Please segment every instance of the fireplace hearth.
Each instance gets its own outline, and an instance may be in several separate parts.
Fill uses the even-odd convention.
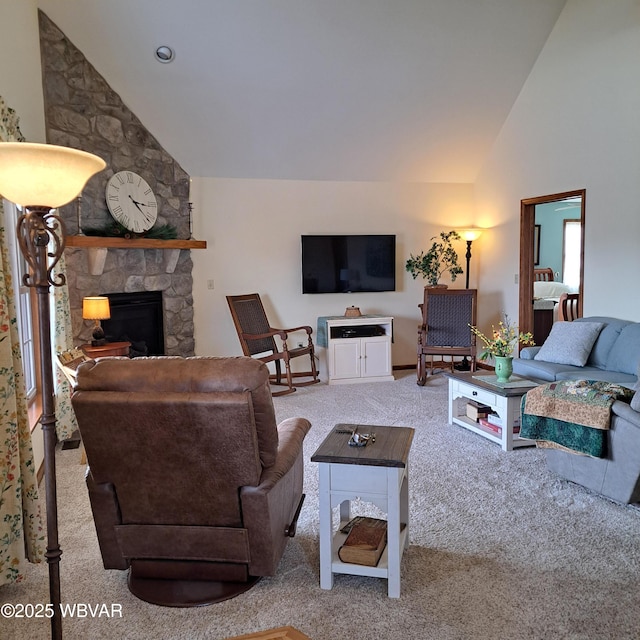
[[[162,291],[144,291],[140,292],[100,294],[109,298],[111,313],[111,319],[102,321],[102,325],[108,342],[114,342],[127,341],[131,343],[130,355],[133,357],[144,356],[165,355]]]

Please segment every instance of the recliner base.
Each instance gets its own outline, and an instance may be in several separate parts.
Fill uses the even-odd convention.
[[[152,604],[168,607],[194,607],[212,604],[233,598],[249,590],[259,581],[260,577],[249,576],[246,582],[205,581],[144,578],[136,577],[130,569],[128,579],[128,586],[131,593],[142,600]]]

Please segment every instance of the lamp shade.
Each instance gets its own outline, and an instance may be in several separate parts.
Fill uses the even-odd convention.
[[[17,204],[25,206],[43,206],[57,208],[73,200],[81,191],[90,177],[105,168],[106,164],[101,158],[87,152],[66,147],[46,144],[13,142],[1,142],[0,147],[0,194],[5,198]]]
[[[474,241],[479,238],[483,231],[483,229],[477,228],[469,228],[465,229],[458,230],[459,235],[466,241]]]
[[[109,298],[102,296],[96,296],[94,297],[87,297],[83,298],[83,309],[82,314],[84,319],[91,320],[101,320],[110,318]]]

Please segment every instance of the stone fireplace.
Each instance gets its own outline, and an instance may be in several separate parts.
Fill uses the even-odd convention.
[[[77,240],[90,238],[80,235],[90,228],[101,230],[113,222],[106,205],[105,186],[110,176],[119,171],[130,170],[140,174],[153,189],[158,201],[158,217],[156,225],[170,225],[176,229],[178,239],[190,240],[189,177],[179,164],[159,143],[84,56],[43,12],[39,11],[40,39],[47,142],[84,150],[103,157],[108,167],[89,181],[79,200],[59,209],[70,237],[65,253],[74,342],[79,345],[91,340],[91,323],[82,319],[82,297],[104,294],[127,294],[139,292],[160,292],[162,299],[162,324],[164,331],[164,351],[166,355],[190,356],[194,354],[192,276],[192,262],[189,248],[172,249],[157,240],[142,247],[135,242],[113,245],[104,239],[99,269],[90,259],[93,251]]]

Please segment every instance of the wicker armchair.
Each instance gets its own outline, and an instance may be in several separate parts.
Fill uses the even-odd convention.
[[[434,356],[440,356],[440,362],[444,365],[444,357],[450,357],[449,366],[453,369],[453,356],[464,356],[470,359],[470,369],[475,372],[476,364],[476,339],[469,325],[476,325],[477,289],[451,289],[424,287],[424,303],[419,305],[422,311],[422,322],[418,329],[417,361],[417,383],[422,386],[426,383],[427,373],[427,356],[431,356],[430,365],[430,374],[433,374]]]

